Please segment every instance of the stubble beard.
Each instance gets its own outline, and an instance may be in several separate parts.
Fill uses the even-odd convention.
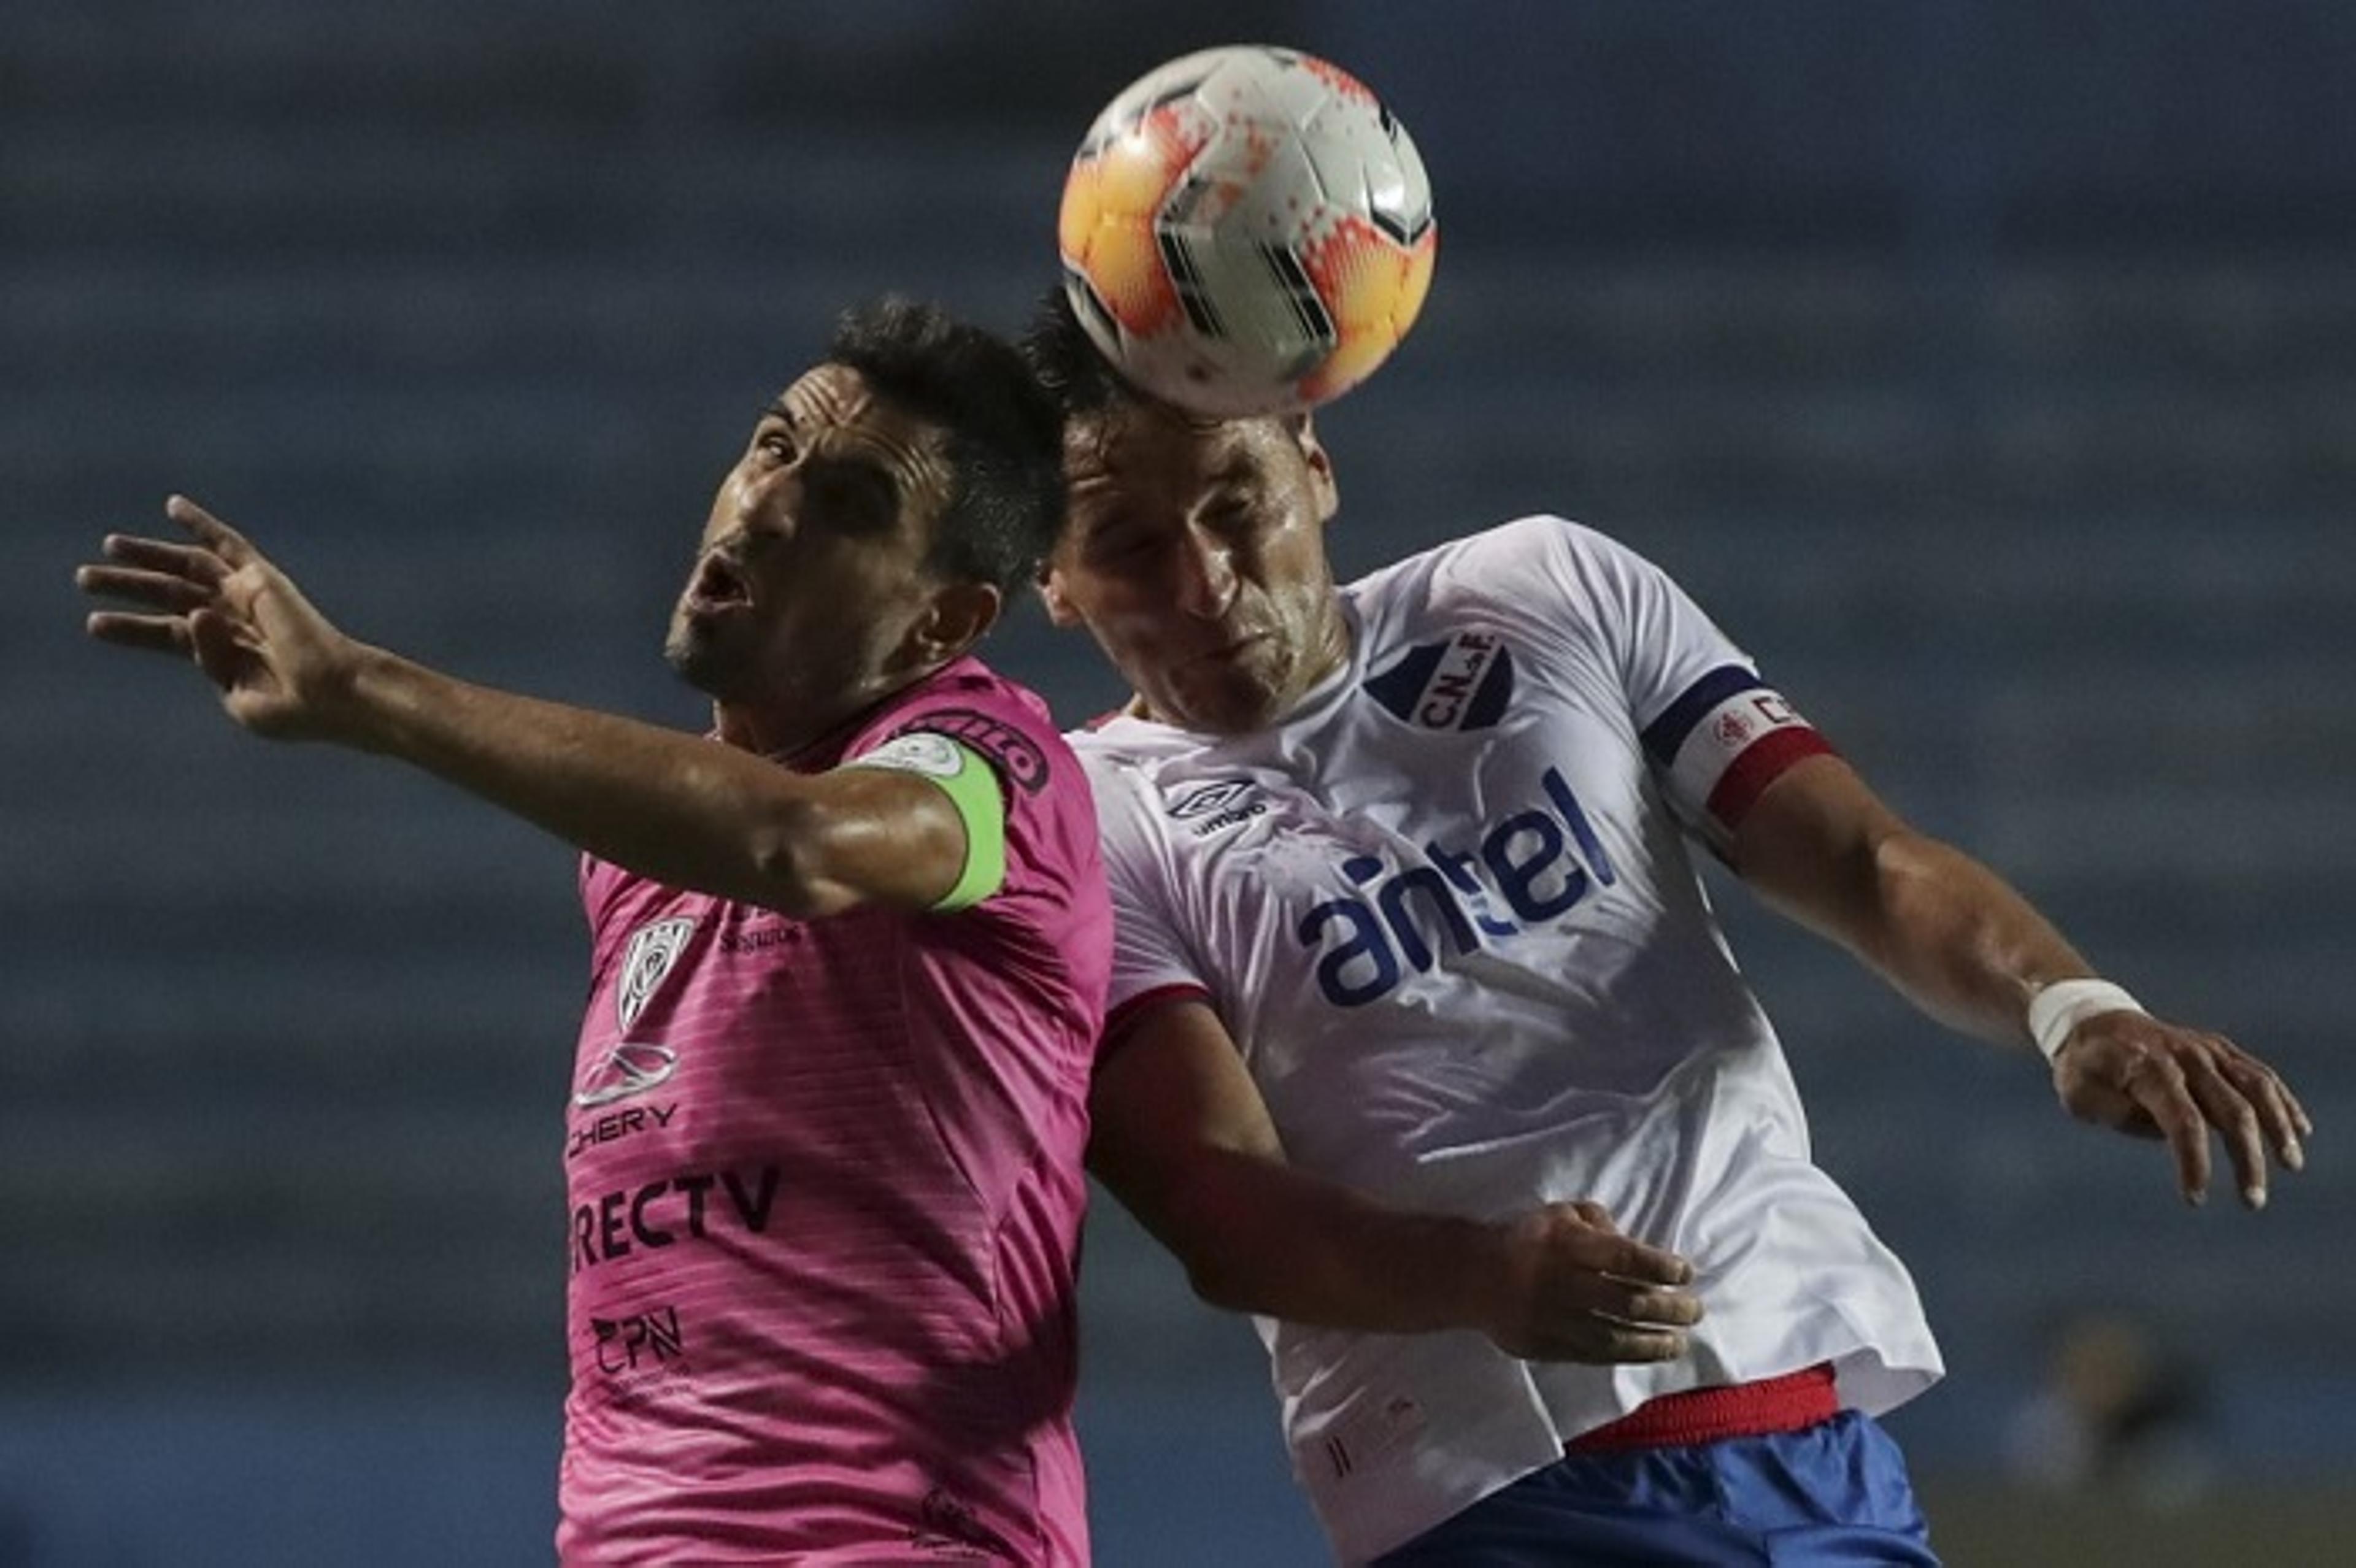
[[[1285,679],[1290,662],[1284,648],[1258,648],[1241,667],[1182,672],[1165,687],[1176,713],[1166,715],[1184,728],[1213,734],[1248,734],[1267,727],[1280,716],[1286,704]]]
[[[685,683],[701,693],[720,701],[741,700],[750,663],[739,651],[727,645],[725,641],[683,617],[675,620],[667,633],[662,652],[664,660]]]

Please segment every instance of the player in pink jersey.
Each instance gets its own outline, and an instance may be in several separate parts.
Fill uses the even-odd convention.
[[[332,741],[419,765],[581,846],[594,972],[567,1115],[570,1389],[561,1481],[560,1555],[575,1563],[1086,1563],[1083,1473],[1071,1424],[1087,1087],[1109,967],[1110,926],[1087,786],[1037,699],[995,676],[969,653],[1053,541],[1063,502],[1058,421],[1008,347],[928,307],[891,300],[848,315],[824,359],[766,410],[717,496],[665,644],[669,662],[713,701],[715,737],[701,738],[467,685],[343,635],[242,536],[180,497],[166,506],[195,543],[112,537],[79,583],[139,606],[91,616],[101,640],[194,658],[235,720],[263,736]]]

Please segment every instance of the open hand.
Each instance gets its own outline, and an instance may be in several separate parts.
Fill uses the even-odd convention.
[[[1581,1201],[1548,1204],[1505,1224],[1500,1232],[1503,1266],[1484,1328],[1500,1348],[1521,1359],[1606,1364],[1674,1360],[1687,1350],[1686,1328],[1701,1320],[1700,1298],[1686,1288],[1695,1273],[1687,1260],[1622,1234],[1601,1205]]]
[[[2303,1137],[2313,1132],[2313,1123],[2288,1087],[2271,1067],[2223,1037],[2177,1026],[2137,1011],[2124,1009],[2094,1014],[2080,1022],[2052,1060],[2053,1081],[2063,1104],[2078,1118],[2131,1134],[2168,1141],[2175,1157],[2180,1190],[2190,1203],[2204,1200],[2211,1175],[2210,1128],[2222,1136],[2245,1205],[2257,1210],[2267,1201],[2267,1151],[2286,1168],[2304,1168]]]
[[[138,611],[94,611],[85,624],[90,635],[109,644],[189,656],[218,689],[224,708],[235,721],[259,734],[284,739],[336,739],[362,651],[316,611],[292,582],[241,534],[185,497],[172,496],[165,513],[194,538],[191,544],[112,534],[102,542],[106,564],[84,565],[76,573],[76,584],[86,592],[128,602]]]

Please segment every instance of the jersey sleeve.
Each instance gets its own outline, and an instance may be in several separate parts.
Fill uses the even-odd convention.
[[[1598,654],[1619,685],[1648,763],[1681,821],[1719,851],[1727,848],[1750,809],[1774,780],[1802,759],[1833,752],[1831,745],[1760,673],[1752,662],[1665,572],[1641,555],[1597,532],[1559,519],[1545,519],[1553,537],[1545,553],[1576,613],[1583,618]]]
[[[1176,879],[1160,873],[1161,848],[1147,825],[1151,816],[1139,810],[1134,783],[1098,768],[1094,779],[1099,810],[1105,871],[1114,925],[1113,958],[1101,1053],[1115,1050],[1129,1024],[1156,1005],[1177,999],[1212,1000],[1213,992],[1199,965],[1180,934],[1180,923],[1170,901]]]
[[[633,880],[626,870],[584,852],[579,859],[577,880],[590,941],[590,989],[594,995],[618,955],[626,935],[626,926],[616,914]]]
[[[594,940],[602,942],[616,904],[633,880],[629,872],[585,852],[579,857],[577,880],[586,923]]]

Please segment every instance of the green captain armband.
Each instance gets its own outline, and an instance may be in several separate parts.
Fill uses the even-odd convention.
[[[966,848],[963,868],[952,889],[931,907],[937,912],[951,912],[976,905],[998,891],[1004,882],[1006,808],[1002,788],[994,769],[979,753],[946,736],[922,730],[901,734],[873,751],[847,760],[842,765],[886,769],[917,774],[938,785],[950,799],[965,828]]]

